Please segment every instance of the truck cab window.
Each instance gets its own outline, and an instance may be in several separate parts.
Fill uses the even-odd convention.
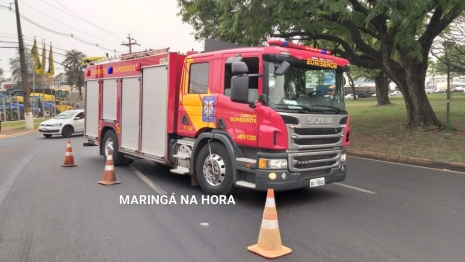
[[[258,77],[250,77],[249,80],[249,101],[256,101],[258,98]],[[248,74],[258,74],[259,72],[259,58],[257,57],[253,57],[249,58],[244,58],[243,60],[247,65],[249,70]],[[232,74],[231,69],[231,65],[225,65],[225,72],[224,93],[226,96],[230,96],[230,93],[231,89],[230,89]]]
[[[190,68],[189,87],[189,93],[200,94],[207,94],[208,92],[209,74],[209,63],[199,63],[195,64],[191,64]]]

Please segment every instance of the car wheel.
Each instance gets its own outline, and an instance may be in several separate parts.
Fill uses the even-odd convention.
[[[112,151],[113,164],[116,166],[120,166],[125,164],[124,163],[125,159],[124,154],[119,152],[119,147],[116,135],[114,131],[107,131],[104,136],[103,143],[102,142],[104,159],[106,162],[108,154],[108,150]]]
[[[65,126],[62,131],[62,135],[64,138],[68,138],[71,137],[71,136],[73,133],[74,132],[72,127],[70,126]]]
[[[236,189],[234,183],[232,174],[233,168],[228,152],[224,145],[218,142],[212,142],[205,145],[198,154],[195,171],[199,184],[204,192],[215,195],[228,195],[233,194]]]

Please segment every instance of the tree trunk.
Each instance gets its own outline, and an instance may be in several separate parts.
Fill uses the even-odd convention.
[[[383,72],[381,71],[374,79],[375,81],[378,105],[379,106],[385,105],[389,105],[391,104],[389,98],[389,79],[387,75]]]
[[[355,89],[355,84],[350,74],[351,73],[347,73],[348,79],[349,79],[349,83],[353,92],[354,96],[353,99],[355,100],[357,99]]]
[[[404,98],[405,103],[406,105],[408,121],[408,127],[443,127],[443,125],[436,116],[426,95],[425,86],[426,69],[427,67],[426,62],[415,63],[413,59],[405,57],[403,58],[404,74],[398,77],[402,79],[399,86]]]

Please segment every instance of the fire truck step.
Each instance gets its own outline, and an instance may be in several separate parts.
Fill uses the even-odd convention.
[[[190,159],[190,156],[187,154],[179,153],[175,155],[172,156],[179,159],[187,160]]]
[[[240,157],[242,158],[236,158],[236,161],[243,162],[247,163],[256,164],[256,160],[254,159],[246,158]]]
[[[189,169],[187,168],[181,167],[179,166],[175,169],[171,169],[170,172],[173,173],[179,174],[181,175],[185,175],[189,174]]]
[[[251,188],[255,188],[256,186],[256,184],[245,181],[238,181],[237,180],[236,185],[243,187]]]

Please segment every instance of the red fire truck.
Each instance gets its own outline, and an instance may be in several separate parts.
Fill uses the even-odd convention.
[[[108,150],[112,152],[115,166],[128,165],[138,159],[148,159],[172,167],[171,173],[195,177],[203,191],[209,194],[232,194],[237,187],[241,187],[264,191],[270,188],[280,191],[319,186],[344,180],[346,176],[346,147],[349,143],[349,116],[344,103],[344,73],[350,69],[350,61],[331,55],[329,50],[313,48],[278,40],[269,40],[267,46],[257,47],[238,47],[219,41],[207,40],[204,53],[191,51],[184,54],[167,49],[127,54],[116,60],[97,61],[85,68],[86,96],[85,146],[99,146],[100,154],[106,158]]]

